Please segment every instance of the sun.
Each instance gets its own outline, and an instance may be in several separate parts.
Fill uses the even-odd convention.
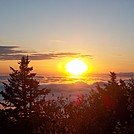
[[[74,59],[70,61],[66,64],[66,71],[70,73],[72,75],[78,76],[81,75],[88,70],[88,68],[87,64],[83,61],[79,59]]]

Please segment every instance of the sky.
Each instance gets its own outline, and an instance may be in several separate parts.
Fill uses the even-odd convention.
[[[70,60],[74,58],[80,58],[89,65],[89,72],[96,73],[109,73],[110,71],[121,72],[134,72],[134,43],[134,1],[132,0],[65,0],[0,0],[0,74],[10,72],[9,67],[10,66],[17,68],[17,63],[20,58],[24,55],[28,55],[31,60],[31,64],[30,65],[34,67],[35,72],[40,74],[55,75],[60,75],[65,74],[64,65]]]

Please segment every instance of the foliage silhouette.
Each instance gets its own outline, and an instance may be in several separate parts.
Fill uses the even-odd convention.
[[[90,134],[120,134],[134,134],[134,79],[130,79],[129,81],[117,80],[115,72],[110,72],[110,80],[102,87],[96,85],[97,90],[91,89],[89,94],[78,96],[77,100],[73,101],[69,98],[64,98],[63,96],[59,96],[56,100],[46,100],[45,97],[50,91],[46,89],[38,90],[39,82],[34,78],[36,74],[30,73],[32,70],[32,68],[28,67],[29,61],[28,57],[23,57],[19,63],[20,66],[18,71],[12,68],[11,69],[14,73],[10,74],[9,83],[4,83],[5,89],[0,93],[4,98],[2,103],[5,108],[6,109],[0,110],[0,132],[9,134],[13,133],[14,134],[20,133],[21,134]]]
[[[29,123],[30,120],[26,118],[28,118],[32,117],[35,113],[36,112],[34,106],[37,100],[39,100],[46,96],[49,92],[50,91],[46,89],[38,90],[39,82],[34,78],[36,74],[30,72],[34,69],[32,67],[28,67],[30,60],[29,62],[28,56],[26,57],[22,57],[21,61],[17,63],[19,64],[19,70],[15,70],[14,68],[10,67],[13,73],[10,74],[10,78],[8,80],[8,85],[7,83],[3,83],[5,88],[3,89],[5,90],[0,92],[0,93],[3,97],[5,102],[1,103],[7,110],[7,108],[11,108],[12,112],[12,115],[10,115],[13,119],[19,122],[17,123],[23,122],[25,126],[26,124],[27,126],[29,125],[25,123]]]

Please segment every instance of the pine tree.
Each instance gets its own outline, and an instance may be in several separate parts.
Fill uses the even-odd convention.
[[[0,93],[3,97],[4,98],[4,102],[1,104],[6,107],[4,108],[10,107],[14,108],[17,112],[18,117],[22,117],[26,118],[31,116],[32,112],[34,112],[33,107],[34,107],[34,103],[36,103],[36,100],[39,99],[49,93],[49,90],[45,89],[45,88],[41,90],[38,89],[39,85],[39,83],[35,78],[36,74],[31,72],[33,69],[33,67],[28,67],[30,60],[29,62],[28,56],[26,57],[22,57],[20,62],[18,62],[19,66],[19,70],[15,70],[15,69],[11,67],[9,68],[13,71],[12,72],[10,75],[9,73],[10,77],[8,80],[8,83],[3,83],[5,88],[4,90],[0,92]]]

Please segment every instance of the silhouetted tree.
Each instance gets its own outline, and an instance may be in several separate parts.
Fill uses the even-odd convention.
[[[133,125],[134,118],[132,118],[133,114],[132,109],[133,111],[133,94],[132,92],[134,91],[133,84],[132,80],[128,82],[128,84],[122,80],[118,81],[116,78],[116,74],[113,72],[110,73],[110,79],[104,87],[99,87],[101,86],[97,85],[97,91],[95,90],[91,90],[89,94],[89,95],[77,98],[79,103],[71,103],[66,107],[66,111],[68,112],[69,121],[70,125],[68,127],[71,125],[74,133],[87,134],[89,133],[94,134],[98,133],[103,134],[108,133],[106,134],[117,133],[115,134],[122,133],[128,133],[132,134],[133,132],[134,127],[132,127]]]
[[[8,80],[8,83],[3,83],[5,88],[4,89],[4,90],[0,92],[0,93],[4,99],[2,100],[5,100],[1,103],[5,108],[6,109],[11,108],[14,114],[10,115],[10,118],[14,118],[19,122],[23,122],[24,119],[24,124],[29,125],[25,122],[30,122],[30,119],[32,119],[34,114],[36,114],[36,111],[35,104],[37,100],[44,99],[43,97],[45,97],[49,92],[49,90],[45,89],[38,89],[39,85],[39,83],[35,78],[36,73],[32,73],[30,72],[34,69],[33,68],[28,66],[30,61],[29,62],[28,56],[26,57],[22,57],[20,62],[18,62],[19,66],[19,70],[15,70],[15,69],[11,67],[9,68],[13,71],[12,72],[10,75],[9,73],[10,77]],[[28,118],[31,117],[32,115],[32,118]]]

